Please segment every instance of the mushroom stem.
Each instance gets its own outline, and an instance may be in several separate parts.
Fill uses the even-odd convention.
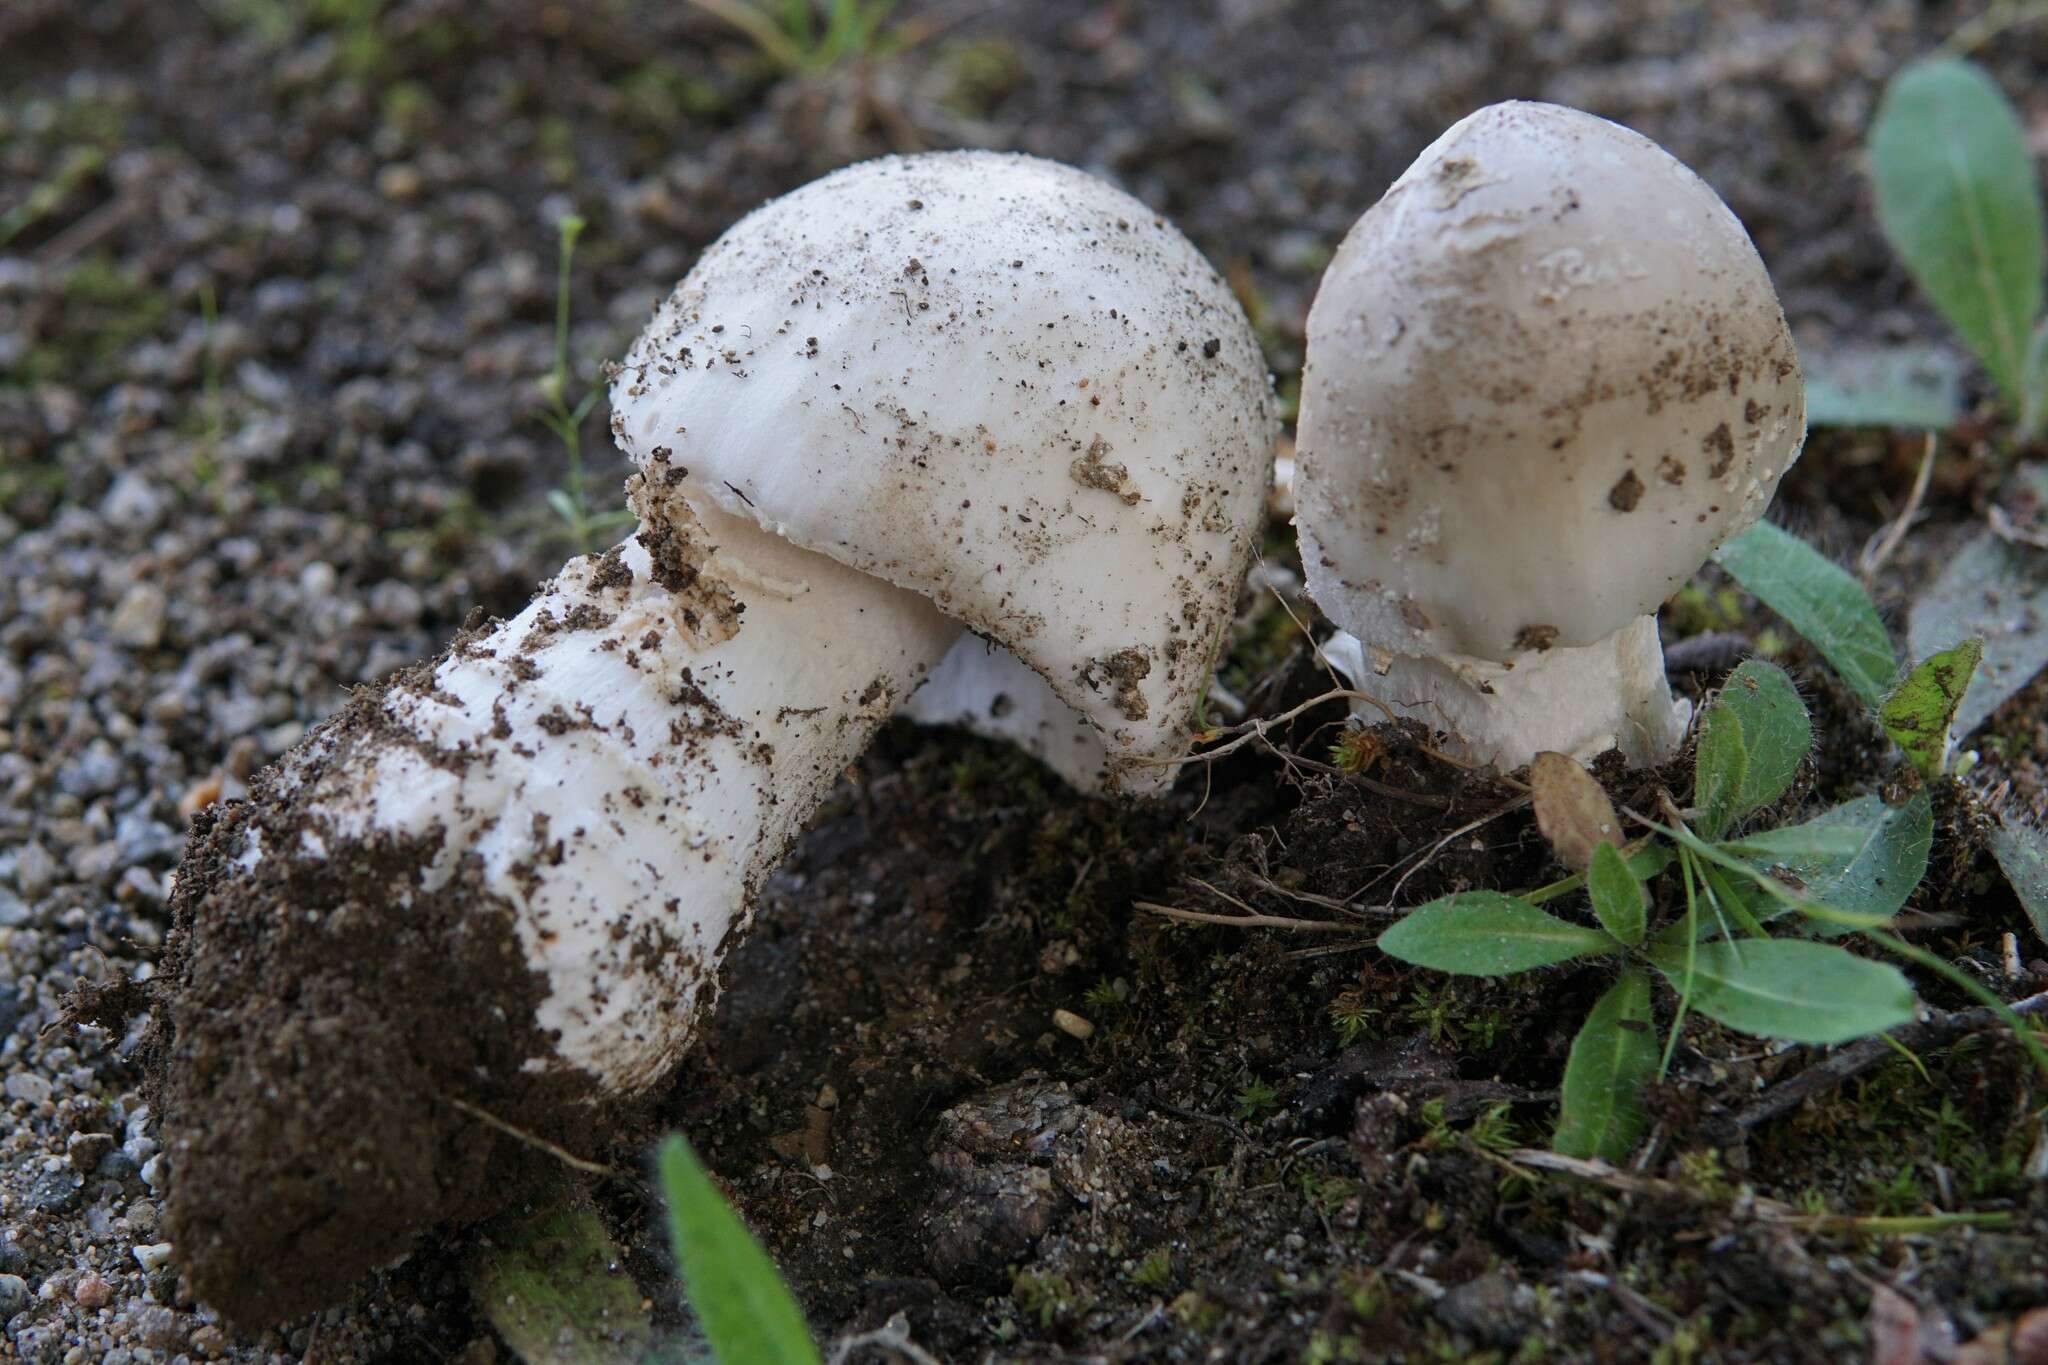
[[[1523,652],[1499,663],[1461,655],[1422,656],[1384,653],[1374,660],[1355,636],[1339,632],[1321,645],[1325,659],[1357,689],[1381,698],[1390,710],[1444,732],[1453,753],[1509,771],[1530,761],[1537,752],[1557,751],[1588,761],[1609,748],[1619,748],[1630,766],[1650,766],[1668,759],[1680,746],[1690,714],[1689,702],[1674,699],[1664,673],[1662,649],[1654,616],[1640,616],[1621,630],[1589,645]],[[1377,709],[1353,708],[1369,722],[1386,718]]]
[[[215,821],[177,889],[181,947],[167,966],[170,1066],[161,1105],[172,1142],[174,1232],[197,1293],[241,1323],[275,1322],[327,1301],[335,1286],[402,1253],[419,1231],[487,1204],[497,1192],[479,1185],[508,1140],[474,1112],[577,1150],[591,1146],[591,1101],[634,1096],[670,1073],[714,997],[717,966],[759,891],[834,781],[961,633],[930,602],[718,513],[704,514],[636,479],[642,533],[607,554],[575,560],[515,619],[459,641],[437,663],[359,700],[292,757],[253,800]],[[356,1133],[347,1154],[305,1163],[305,1133]]]

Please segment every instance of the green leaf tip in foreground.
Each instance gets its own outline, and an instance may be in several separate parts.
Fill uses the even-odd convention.
[[[466,1265],[466,1277],[480,1310],[523,1365],[640,1365],[651,1346],[654,1332],[639,1288],[622,1269],[624,1258],[586,1197],[579,1191],[557,1202],[504,1214],[489,1223]]]
[[[1604,932],[1558,919],[1525,901],[1497,892],[1477,891],[1445,896],[1415,909],[1378,938],[1378,948],[1389,955],[1411,964],[1455,974],[1483,976],[1507,975],[1585,956],[1618,952],[1621,945]]]
[[[1811,721],[1788,675],[1775,665],[1751,658],[1735,668],[1717,697],[1702,712],[1697,747],[1694,804],[1702,809],[1700,832],[1713,838],[1737,819],[1777,799],[1788,790],[1812,743]]]
[[[2039,184],[2020,118],[2000,89],[1979,66],[1954,57],[1939,57],[1910,64],[1888,83],[1871,130],[1869,151],[1880,226],[1915,280],[1985,365],[2016,413],[2024,404],[2026,359],[2032,325],[2042,306],[2043,223]]]
[[[1553,1149],[1567,1156],[1620,1161],[1630,1153],[1647,1125],[1640,1094],[1644,1085],[1655,1073],[1659,1056],[1652,1022],[1650,982],[1643,972],[1627,970],[1592,1008],[1572,1044],[1561,1088],[1559,1121],[1552,1142]]]
[[[658,1157],[659,1180],[667,1208],[671,1242],[689,1303],[717,1358],[726,1365],[814,1365],[821,1360],[794,1299],[768,1255],[723,1198],[686,1140],[672,1135],[661,1144]]]
[[[1946,765],[1953,722],[1982,657],[1982,640],[1970,639],[1931,656],[1914,667],[1881,706],[1878,715],[1885,732],[1897,743],[1915,769],[1930,780],[1940,775]]]
[[[2008,817],[2000,820],[1991,833],[1991,848],[1998,863],[2018,897],[2039,939],[2048,944],[2048,835]]]
[[[1897,663],[1888,634],[1871,599],[1854,577],[1799,538],[1767,522],[1758,522],[1717,549],[1715,561],[1749,592],[1811,643],[1867,706],[1877,707],[1897,678]]]
[[[1878,1033],[1912,1021],[1916,1002],[1909,982],[1895,967],[1856,956],[1836,945],[1793,939],[1744,939],[1697,944],[1692,963],[1690,1008],[1738,1031],[1756,1036],[1810,1044],[1832,1044]],[[1653,964],[1682,991],[1687,979],[1687,950],[1684,945],[1658,943],[1646,950]]]
[[[1596,918],[1607,932],[1624,945],[1637,947],[1643,940],[1646,918],[1645,891],[1616,845],[1603,841],[1594,847],[1587,877],[1589,896]]]

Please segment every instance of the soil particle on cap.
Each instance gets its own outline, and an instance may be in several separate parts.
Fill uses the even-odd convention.
[[[1703,449],[1709,458],[1708,477],[1718,479],[1726,475],[1734,461],[1736,452],[1732,433],[1728,424],[1722,421],[1703,438]]]
[[[1070,464],[1069,472],[1075,483],[1083,487],[1108,492],[1129,506],[1134,506],[1142,500],[1142,494],[1130,483],[1128,467],[1120,463],[1111,464],[1106,460],[1111,448],[1104,438],[1095,436],[1085,453]]]
[[[1078,681],[1090,690],[1100,692],[1106,684],[1111,689],[1115,707],[1129,721],[1145,720],[1149,713],[1149,705],[1139,685],[1152,671],[1153,662],[1149,650],[1137,647],[1130,647],[1091,661],[1080,668]]]
[[[1529,624],[1519,628],[1513,640],[1514,649],[1521,651],[1546,651],[1554,647],[1560,632],[1558,626],[1547,624]]]
[[[1610,489],[1607,498],[1609,505],[1616,510],[1624,513],[1632,511],[1639,504],[1645,488],[1643,481],[1631,467]]]

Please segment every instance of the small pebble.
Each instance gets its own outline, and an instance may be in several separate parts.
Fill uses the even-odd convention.
[[[145,1273],[151,1273],[167,1264],[172,1258],[174,1251],[173,1244],[169,1242],[135,1246],[133,1254],[138,1264]]]
[[[108,621],[108,635],[117,642],[139,648],[155,648],[162,640],[168,603],[165,591],[154,583],[141,582],[133,585],[121,597]]]
[[[1096,1030],[1096,1026],[1089,1020],[1073,1012],[1063,1009],[1056,1009],[1052,1015],[1052,1022],[1062,1031],[1075,1038],[1084,1040],[1090,1038]]]
[[[8,1099],[22,1101],[32,1105],[39,1105],[51,1098],[53,1090],[51,1082],[46,1078],[34,1072],[21,1071],[8,1075],[3,1088]]]
[[[72,1167],[81,1174],[91,1174],[116,1147],[115,1139],[111,1134],[97,1133],[75,1133],[67,1141],[67,1157]]]
[[[106,1306],[113,1296],[113,1287],[104,1279],[96,1274],[88,1273],[76,1286],[73,1297],[80,1307],[94,1311]]]
[[[0,1274],[0,1321],[10,1318],[23,1309],[29,1301],[30,1293],[25,1281],[17,1274]]]

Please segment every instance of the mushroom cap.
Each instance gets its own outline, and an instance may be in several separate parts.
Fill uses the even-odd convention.
[[[1794,348],[1767,271],[1738,219],[1699,177],[1644,136],[1563,106],[1516,101],[1481,109],[1442,134],[1356,224],[1331,262],[1310,312],[1297,455],[1298,518],[1310,593],[1329,617],[1369,641],[1407,655],[1459,654],[1501,662],[1530,649],[1590,645],[1658,607],[1720,543],[1758,517],[1805,438],[1804,393]]]
[[[719,238],[657,311],[613,382],[614,434],[630,457],[682,469],[693,494],[835,560],[931,598],[951,617],[1017,655],[1104,734],[1112,773],[1128,791],[1161,785],[1171,771],[1133,762],[1179,751],[1259,529],[1277,424],[1270,379],[1251,328],[1225,283],[1177,230],[1138,201],[1083,172],[1025,155],[952,152],[872,160],[832,174],[762,206]]]

